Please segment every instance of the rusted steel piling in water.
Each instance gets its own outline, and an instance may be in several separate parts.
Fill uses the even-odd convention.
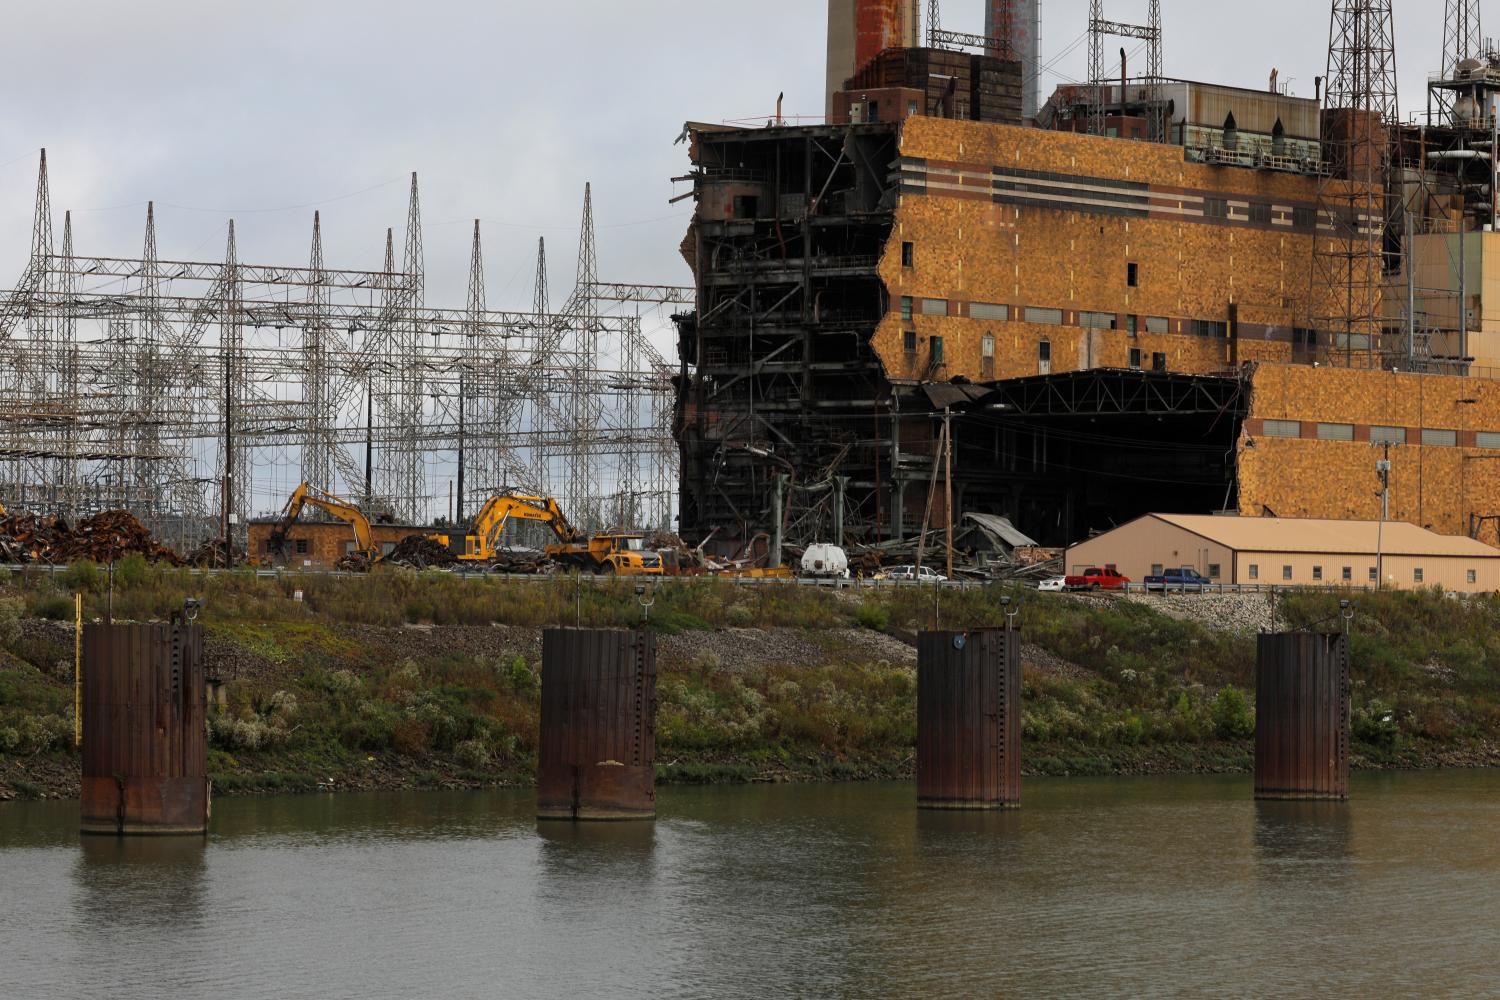
[[[917,786],[919,808],[959,810],[985,810],[1015,808],[1020,806],[1020,764],[1021,698],[1020,631],[1015,629],[988,629],[963,632],[949,631],[922,632],[918,639]]]
[[[1260,635],[1256,671],[1255,798],[1347,800],[1349,788],[1350,705],[1349,700],[1349,647],[1347,635],[1292,633]]]
[[[209,819],[210,791],[206,762],[205,695],[202,628],[196,624],[88,624],[83,629],[81,832],[124,835],[205,833]]]
[[[610,820],[652,819],[655,812],[656,636],[647,630],[559,628],[544,631],[537,796],[539,819]]]

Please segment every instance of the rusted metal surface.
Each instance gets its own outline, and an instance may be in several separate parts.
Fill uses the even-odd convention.
[[[1255,796],[1264,799],[1347,799],[1349,788],[1350,705],[1349,700],[1349,648],[1347,636],[1304,633],[1260,635],[1256,676]]]
[[[538,817],[542,819],[610,820],[654,818],[655,801],[656,637],[649,631],[561,628],[544,631],[540,739],[538,759]]]
[[[126,510],[107,511],[73,523],[60,517],[12,513],[0,520],[0,559],[10,562],[42,562],[60,564],[86,560],[102,563],[114,561],[126,554],[137,553],[154,562],[166,562],[175,566],[183,565],[183,560],[173,551],[157,542],[146,527]]]
[[[129,834],[203,833],[207,827],[211,799],[206,764],[205,689],[202,628],[197,625],[155,624],[88,624],[83,631],[81,830],[86,833]]]
[[[922,808],[971,810],[1013,808],[1020,806],[1021,758],[1021,695],[1020,634],[1018,630],[990,629],[964,632],[944,631],[923,632],[918,636],[917,803]]]
[[[905,45],[909,0],[856,0],[855,17],[855,46],[854,69],[856,74],[884,50]]]

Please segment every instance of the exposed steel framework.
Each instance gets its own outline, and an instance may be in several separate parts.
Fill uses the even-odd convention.
[[[1385,275],[1400,270],[1401,241],[1392,238],[1402,207],[1399,199],[1386,196],[1394,188],[1393,131],[1400,124],[1391,0],[1336,0],[1332,5],[1323,131],[1324,157],[1331,167],[1318,186],[1319,233],[1313,241],[1311,307],[1314,312],[1308,324],[1325,359],[1350,366],[1379,367],[1383,359],[1383,284]]]
[[[1167,111],[1162,93],[1164,75],[1163,52],[1163,32],[1160,0],[1149,0],[1147,24],[1143,25],[1127,24],[1104,19],[1104,0],[1091,0],[1089,28],[1089,67],[1090,99],[1088,125],[1089,134],[1105,136],[1108,87],[1113,83],[1106,73],[1103,42],[1107,36],[1144,41],[1147,54],[1147,69],[1141,82],[1147,93],[1147,135],[1150,142],[1166,142],[1168,137]],[[1122,91],[1121,96],[1122,110],[1129,103]],[[1122,88],[1127,81],[1121,80]]]
[[[538,270],[538,298],[532,312],[495,312],[485,302],[479,225],[474,226],[468,299],[461,310],[427,307],[418,188],[413,174],[399,270],[394,234],[388,230],[382,267],[339,270],[324,261],[322,218],[316,213],[306,266],[252,264],[243,261],[232,220],[221,262],[164,259],[158,252],[155,206],[148,207],[141,256],[120,258],[78,253],[71,215],[65,215],[61,250],[55,249],[45,151],[38,176],[31,254],[18,284],[0,297],[0,490],[5,503],[41,513],[83,516],[107,508],[127,508],[171,543],[191,547],[260,511],[277,508],[293,484],[305,480],[416,524],[442,513],[458,468],[468,502],[510,487],[557,495],[582,524],[665,528],[671,517],[677,451],[671,437],[672,366],[643,334],[641,311],[691,303],[692,289],[603,283],[597,272],[591,191],[586,191],[577,280],[565,307],[555,313],[546,306],[544,266]]]

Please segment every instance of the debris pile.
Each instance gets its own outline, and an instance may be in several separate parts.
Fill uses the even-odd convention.
[[[157,542],[146,527],[127,511],[105,511],[71,525],[65,518],[15,513],[0,519],[0,561],[15,563],[42,562],[52,564],[65,564],[82,561],[109,563],[129,554],[138,554],[152,562],[165,562],[177,567],[185,563],[174,551]]]
[[[225,561],[225,542],[221,539],[209,539],[187,556],[187,564],[197,568],[215,568],[233,565],[237,566],[245,564],[247,556],[245,548],[232,543],[229,551],[230,561]]]
[[[451,567],[457,560],[456,556],[447,548],[428,536],[422,535],[410,535],[404,539],[380,560],[382,563],[409,567],[418,569]]]

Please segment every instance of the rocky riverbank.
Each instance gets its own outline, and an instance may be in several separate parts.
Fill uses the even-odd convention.
[[[658,762],[662,782],[849,780],[910,776],[915,759],[915,649],[905,640],[939,614],[946,628],[1003,622],[1001,596],[1023,597],[1025,767],[1033,775],[1244,771],[1250,763],[1253,633],[1272,624],[1265,597],[1177,595],[1121,600],[976,590],[945,593],[937,607],[926,590],[830,592],[686,582],[665,589],[652,616],[660,628]],[[412,575],[351,581],[184,578],[161,573],[116,598],[118,610],[168,607],[192,586],[204,600],[208,659],[228,688],[228,707],[210,720],[210,770],[219,794],[529,784],[535,765],[541,631],[560,606],[595,624],[626,624],[640,613],[629,588],[599,586],[582,595],[569,584],[472,583]],[[1363,600],[1354,636],[1354,747],[1356,767],[1495,766],[1500,751],[1500,604],[1415,593]],[[0,588],[0,799],[77,795],[79,761],[72,747],[72,624],[48,618],[59,597],[44,581],[14,580]],[[1274,612],[1283,626],[1327,617],[1327,594],[1282,597]]]

